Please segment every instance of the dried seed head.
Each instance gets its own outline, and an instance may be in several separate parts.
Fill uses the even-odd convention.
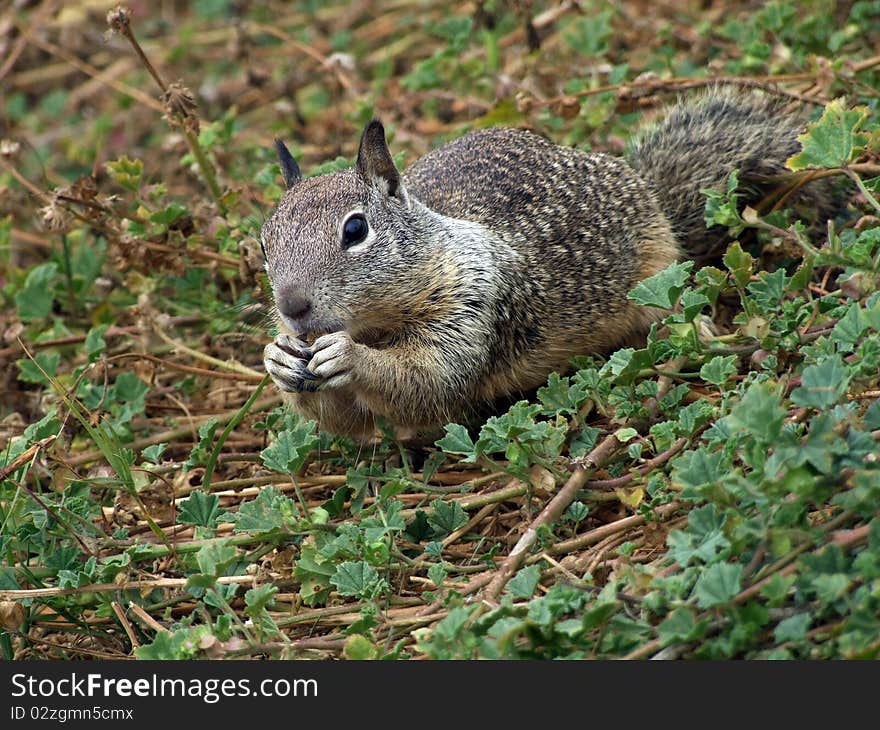
[[[527,114],[531,111],[534,105],[534,98],[523,92],[518,92],[516,95],[516,101],[517,109],[520,113]]]
[[[578,116],[580,109],[580,102],[575,96],[564,96],[553,105],[553,112],[565,119],[572,119]]]
[[[169,85],[168,90],[162,95],[161,99],[166,111],[164,117],[172,126],[181,126],[196,135],[199,131],[199,120],[196,112],[197,106],[191,91],[180,82],[176,82]]]
[[[130,11],[127,7],[119,5],[107,13],[106,19],[109,29],[108,34],[119,33],[125,35],[129,31],[130,25]]]
[[[57,196],[53,196],[52,201],[47,205],[40,209],[44,226],[47,230],[54,231],[64,230],[68,227],[70,220],[70,214],[60,203]]]
[[[0,156],[12,158],[20,151],[20,143],[9,139],[2,139],[0,142]]]

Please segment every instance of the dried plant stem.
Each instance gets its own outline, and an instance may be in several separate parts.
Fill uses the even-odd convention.
[[[572,552],[599,542],[609,536],[643,524],[647,521],[645,515],[632,515],[601,526],[572,539],[558,542],[547,549],[549,553],[555,555]],[[655,517],[665,518],[681,507],[680,503],[676,501],[662,506],[655,510]]]
[[[20,173],[16,167],[15,167],[2,157],[0,157],[0,163],[5,171],[12,175],[17,181],[37,198],[46,204],[50,204],[52,200],[50,196],[31,182]]]
[[[141,646],[131,624],[128,620],[122,607],[117,601],[112,601],[111,606],[119,622],[126,634],[133,648]]]
[[[563,487],[545,507],[524,533],[502,564],[493,578],[482,594],[484,599],[493,602],[497,600],[507,582],[519,568],[526,558],[530,549],[537,541],[539,528],[553,524],[576,497],[579,491],[588,480],[589,475],[600,465],[609,459],[621,444],[613,434],[604,439],[584,460],[584,465],[578,467]]]
[[[158,588],[182,588],[186,586],[188,578],[161,578],[160,579],[127,581],[119,583],[91,584],[73,588],[59,588],[55,587],[45,588],[7,590],[0,590],[0,600],[18,600],[53,597],[89,593],[108,592],[126,590],[143,590],[148,591]],[[256,576],[221,576],[216,579],[217,583],[223,584],[240,583],[252,583],[256,580]]]
[[[132,98],[158,112],[164,112],[164,108],[161,103],[138,89],[112,78],[105,72],[83,61],[65,49],[40,37],[38,33],[29,39],[35,45],[47,52],[60,58],[72,67],[111,87],[116,91]]]
[[[224,444],[234,428],[238,425],[254,404],[256,400],[269,380],[269,376],[267,373],[262,379],[245,403],[233,417],[226,426],[218,438],[216,443],[206,463],[206,467],[203,479],[203,483],[205,491],[209,491],[214,470]]]
[[[199,375],[215,379],[252,382],[258,383],[263,380],[257,375],[235,372],[228,373],[185,365],[169,361],[165,359],[141,353],[122,353],[106,359],[110,363],[118,360],[133,359],[149,361],[168,369],[195,375]]]
[[[162,328],[154,321],[152,324],[154,332],[167,344],[189,355],[195,359],[206,362],[220,368],[244,375],[253,382],[262,382],[264,375],[252,369],[234,362],[228,362],[214,358],[202,352],[193,349],[166,334]]]
[[[188,436],[193,436],[194,428],[208,420],[211,416],[206,416],[197,417],[194,424],[168,430],[146,437],[141,438],[129,443],[127,447],[136,450],[165,441],[173,441]],[[92,462],[102,458],[103,454],[99,451],[92,451],[64,460],[65,464],[70,467]],[[252,410],[258,412],[271,409],[281,404],[282,400],[278,395],[256,403]],[[225,425],[239,411],[235,410],[216,416],[219,425]]]
[[[178,122],[190,149],[198,165],[207,186],[214,200],[221,209],[223,209],[222,192],[216,178],[216,171],[205,154],[199,142],[197,133],[187,124],[187,120],[169,110],[169,117],[174,118]],[[146,55],[136,38],[131,28],[130,17],[126,12],[125,21],[119,24],[117,29],[129,42],[141,62],[156,82],[162,91],[164,98],[169,95],[170,89],[168,85]]]

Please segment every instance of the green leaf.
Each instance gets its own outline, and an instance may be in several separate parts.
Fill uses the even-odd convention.
[[[727,287],[727,274],[715,267],[709,266],[704,266],[696,272],[694,279],[710,303],[715,303],[721,291]]]
[[[219,497],[214,494],[207,494],[200,490],[194,490],[187,499],[180,502],[179,506],[178,521],[182,523],[212,528],[217,525],[219,514]]]
[[[694,402],[689,405],[682,408],[678,411],[678,417],[676,424],[680,434],[687,435],[694,433],[696,429],[705,424],[714,415],[714,410],[711,404],[704,400],[700,400]]]
[[[584,426],[574,439],[570,442],[569,454],[572,458],[576,458],[587,455],[595,447],[598,436],[601,432],[600,429],[588,426]]]
[[[484,425],[475,446],[475,451],[487,454],[503,451],[512,467],[522,468],[528,466],[536,457],[553,458],[559,455],[567,432],[567,426],[560,419],[554,422],[542,420],[537,422],[535,417],[543,411],[539,404],[530,404],[526,401],[520,401],[509,408],[507,413],[489,418]]]
[[[200,548],[196,555],[196,559],[202,574],[214,577],[221,575],[225,569],[237,559],[237,549],[226,540],[213,540]]]
[[[278,591],[278,587],[271,584],[265,584],[256,588],[249,589],[245,594],[246,614],[253,617],[259,612],[269,607],[274,602],[274,598]]]
[[[189,456],[183,467],[185,471],[204,464],[212,449],[212,445],[218,422],[217,417],[211,417],[198,428],[199,442],[192,448]]]
[[[722,451],[712,452],[703,447],[683,453],[673,461],[673,476],[675,480],[691,490],[697,490],[702,487],[716,484],[729,471]]]
[[[805,612],[788,617],[778,623],[774,632],[775,640],[780,643],[791,641],[799,641],[805,638],[808,629],[812,621],[812,616]]]
[[[188,212],[188,210],[185,206],[175,203],[173,203],[163,209],[155,212],[150,215],[150,221],[164,225],[169,225]]]
[[[811,255],[807,255],[801,264],[788,282],[788,291],[796,293],[806,289],[811,281],[814,268],[814,262],[815,256]]]
[[[714,503],[703,507],[694,509],[688,514],[688,530],[674,530],[666,537],[669,548],[669,557],[685,567],[695,558],[704,563],[718,562],[719,557],[731,544],[722,531],[726,516],[717,514]]]
[[[842,246],[844,256],[850,261],[860,267],[873,269],[872,262],[880,245],[880,228],[867,228],[857,233],[851,229],[846,229],[840,233],[840,242]],[[874,185],[865,184],[876,193],[880,191],[880,182],[880,178],[874,178]]]
[[[434,499],[431,504],[432,510],[428,518],[428,522],[432,526],[439,536],[445,536],[452,533],[467,522],[467,515],[461,506],[457,501],[447,501],[440,499]]]
[[[329,517],[335,518],[341,515],[345,508],[345,504],[351,496],[353,490],[347,485],[343,485],[334,491],[332,497],[323,503],[323,507],[327,512]]]
[[[127,371],[120,374],[116,379],[113,389],[113,395],[116,400],[125,403],[142,403],[149,389],[148,385],[139,379],[135,373]]]
[[[104,337],[109,325],[100,325],[89,330],[85,340],[85,348],[89,362],[95,362],[100,355],[106,348],[106,343]]]
[[[378,658],[380,654],[378,649],[367,637],[362,634],[352,634],[346,639],[343,650],[346,659],[356,661],[370,660]]]
[[[261,452],[261,457],[265,466],[275,471],[291,475],[295,475],[319,440],[315,432],[315,422],[300,419],[290,428],[279,433],[275,442]]]
[[[849,576],[842,573],[833,573],[831,574],[821,574],[814,577],[810,582],[812,587],[815,591],[818,599],[822,604],[829,604],[843,597],[849,591],[851,580]]]
[[[704,219],[707,227],[722,226],[730,230],[735,234],[742,230],[744,222],[739,212],[739,205],[737,192],[739,185],[737,170],[732,170],[728,178],[726,191],[721,191],[710,189],[701,189],[700,193],[706,196],[706,201],[704,211]]]
[[[743,565],[720,562],[711,565],[701,572],[694,586],[692,596],[696,597],[698,604],[701,608],[710,608],[714,606],[726,604],[740,592]]]
[[[880,429],[880,400],[874,400],[864,414],[864,422],[866,427],[871,430],[875,430]]]
[[[58,276],[58,265],[52,261],[35,267],[28,273],[23,286],[14,296],[19,317],[24,323],[45,318],[50,314],[54,298],[54,289],[53,284]]]
[[[56,352],[39,352],[34,355],[35,362],[29,358],[21,358],[15,362],[20,371],[18,379],[23,382],[38,384],[47,384],[47,378],[43,371],[50,377],[55,377],[60,363],[60,354]]]
[[[423,510],[417,510],[413,519],[405,528],[405,532],[413,542],[422,542],[432,535],[432,530],[429,524],[426,512]]]
[[[737,358],[734,354],[729,356],[716,356],[701,366],[700,372],[700,376],[703,380],[716,386],[720,386],[727,382],[736,371],[736,364]]]
[[[778,269],[772,273],[762,272],[759,276],[758,281],[753,281],[748,284],[748,290],[752,295],[754,301],[766,312],[778,307],[786,292],[788,278],[784,269]]]
[[[704,308],[711,303],[705,293],[691,288],[686,288],[681,295],[681,303],[685,321],[690,322],[701,313]]]
[[[351,596],[366,599],[372,598],[381,587],[380,579],[376,570],[364,561],[345,561],[337,566],[336,570],[330,579],[330,583],[335,587],[341,596]]]
[[[675,262],[662,271],[640,282],[627,294],[628,298],[644,306],[657,307],[663,309],[672,309],[678,300],[693,267],[693,261]]]
[[[650,368],[653,364],[653,359],[648,349],[623,348],[613,353],[609,358],[607,365],[617,381],[623,384],[627,384],[633,382],[643,369]]]
[[[841,345],[841,351],[851,352],[853,347],[859,340],[864,332],[867,328],[867,324],[863,320],[862,311],[858,302],[853,302],[847,309],[846,313],[839,320],[835,325],[831,333],[831,338]]]
[[[587,517],[590,511],[589,506],[580,501],[574,501],[568,508],[565,513],[565,516],[569,519],[575,522],[580,522]]]
[[[8,250],[11,242],[11,235],[13,219],[11,214],[10,214],[0,218],[0,250]]]
[[[434,585],[439,588],[441,586],[447,575],[447,567],[442,563],[434,563],[428,569],[428,576]]]
[[[141,452],[141,456],[148,461],[154,464],[159,464],[165,451],[168,447],[168,443],[164,442],[158,444],[154,444],[145,448]]]
[[[299,512],[295,502],[284,495],[276,487],[263,487],[256,498],[250,501],[242,503],[237,512],[224,512],[218,519],[235,523],[234,532],[262,533],[274,531],[283,527],[288,523],[298,519]]]
[[[152,643],[135,649],[135,655],[141,660],[182,660],[191,659],[198,655],[200,646],[206,638],[212,636],[211,626],[205,625],[200,625],[191,627],[181,628],[172,632],[163,632],[157,633]]]
[[[762,443],[769,444],[777,439],[781,431],[787,412],[780,403],[780,397],[775,388],[769,383],[753,383],[744,394],[739,404],[732,409],[731,413],[726,420],[732,427],[746,430],[756,439]]]
[[[49,436],[58,434],[61,428],[61,422],[56,418],[57,412],[53,407],[44,417],[28,426],[25,430],[23,435],[28,442],[32,442],[40,440]]]
[[[465,455],[467,458],[463,461],[475,461],[477,456],[475,450],[475,445],[466,428],[459,424],[452,423],[445,426],[446,435],[435,442],[435,445],[447,453]]]
[[[801,380],[801,386],[794,390],[791,395],[791,399],[797,406],[821,409],[827,408],[836,403],[845,395],[849,381],[849,373],[843,360],[840,355],[836,354],[825,358],[814,365],[809,366],[804,369]]]
[[[369,544],[381,541],[385,536],[395,532],[401,532],[405,530],[406,526],[404,518],[399,514],[403,504],[399,501],[394,501],[387,504],[383,512],[375,516],[364,519],[361,524],[364,530],[364,540]]]
[[[571,378],[567,377],[561,378],[557,373],[550,373],[547,385],[538,389],[537,394],[538,398],[546,407],[545,412],[549,414],[561,414],[573,415],[577,413],[581,405],[587,400],[589,393],[585,384],[579,381],[571,382]]]
[[[794,575],[783,576],[777,573],[761,586],[760,594],[766,598],[769,606],[776,607],[783,605],[786,597],[797,579]]]
[[[526,599],[531,598],[534,594],[541,576],[541,570],[539,565],[535,564],[527,567],[520,570],[511,578],[506,587],[506,591],[510,593],[516,598]]]
[[[842,99],[836,99],[827,105],[820,119],[808,127],[806,132],[797,138],[803,149],[785,162],[789,170],[798,171],[810,167],[843,167],[855,159],[867,145],[869,136],[859,131],[867,118],[869,111],[866,107],[858,107],[848,110],[843,107]]]
[[[141,179],[143,171],[143,164],[141,160],[132,160],[125,156],[119,157],[119,159],[105,163],[108,173],[113,180],[123,187],[135,192],[139,189]]]
[[[749,283],[753,270],[755,261],[753,257],[743,250],[739,242],[735,241],[728,248],[723,257],[723,261],[725,265],[731,273],[738,286],[742,289]]]
[[[676,643],[681,643],[693,641],[701,637],[705,631],[707,624],[706,620],[697,622],[692,609],[681,606],[672,611],[658,627],[658,637],[663,647]]]

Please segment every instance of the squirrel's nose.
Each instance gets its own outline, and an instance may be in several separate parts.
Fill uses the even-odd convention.
[[[312,304],[308,297],[300,293],[289,292],[291,293],[285,293],[278,297],[277,304],[279,311],[284,317],[295,322],[301,320],[307,316],[312,308]]]

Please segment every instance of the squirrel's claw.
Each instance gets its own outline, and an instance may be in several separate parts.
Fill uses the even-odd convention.
[[[281,335],[276,341],[267,345],[264,351],[264,366],[278,387],[285,392],[313,392],[316,388],[318,377],[307,369],[307,359],[302,355],[311,354],[307,348],[295,348],[289,340],[293,340],[286,335]]]
[[[308,361],[312,358],[312,350],[305,342],[295,337],[285,333],[281,333],[275,340],[275,346],[296,358]]]
[[[351,381],[356,357],[356,346],[349,334],[343,331],[339,331],[322,336],[315,340],[311,348],[312,356],[308,364],[308,370],[323,380],[318,389],[341,387]]]

